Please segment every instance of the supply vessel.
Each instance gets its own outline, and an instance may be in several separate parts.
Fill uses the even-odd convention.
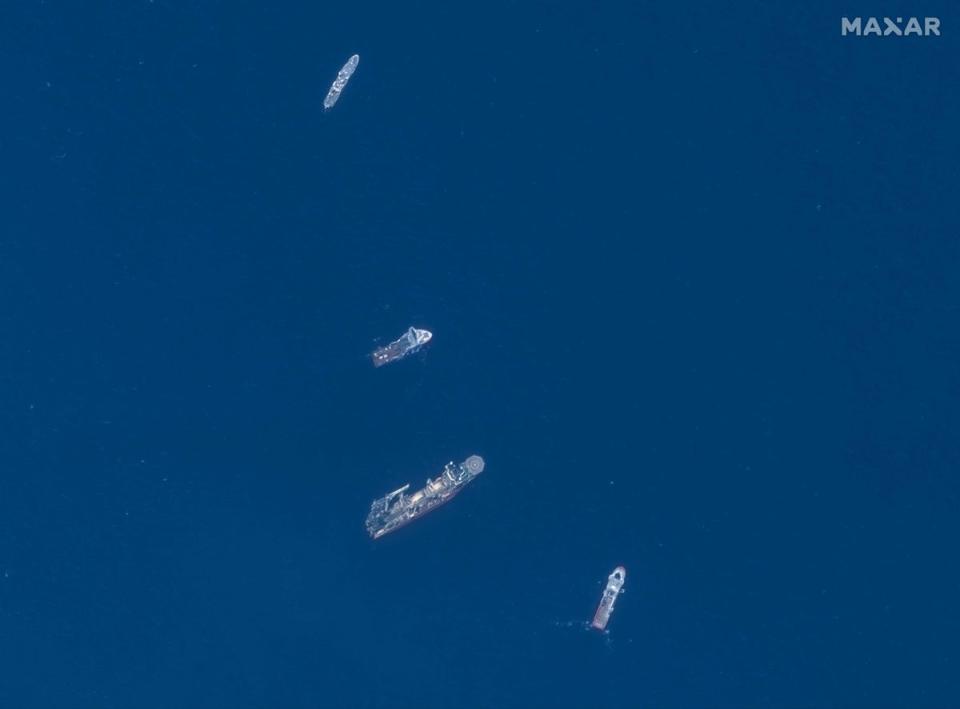
[[[379,367],[389,363],[403,358],[417,351],[432,339],[432,334],[429,330],[410,327],[401,337],[385,346],[376,349],[371,355],[372,361],[375,367]]]
[[[449,462],[438,477],[432,480],[428,479],[424,487],[408,495],[409,483],[398,489],[374,501],[371,506],[365,525],[370,536],[375,540],[396,530],[447,502],[455,496],[484,470],[485,462],[480,455],[472,455],[461,463]]]
[[[621,593],[625,579],[626,572],[624,566],[617,566],[608,577],[607,584],[603,596],[594,616],[591,626],[596,629],[601,631],[605,629],[612,613],[617,596]]]

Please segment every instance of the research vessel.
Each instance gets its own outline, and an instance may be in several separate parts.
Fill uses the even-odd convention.
[[[461,463],[450,462],[444,468],[442,473],[433,480],[428,479],[424,487],[408,495],[409,483],[373,502],[365,524],[367,530],[372,539],[377,539],[430,512],[451,499],[484,470],[486,462],[478,455],[472,455]]]

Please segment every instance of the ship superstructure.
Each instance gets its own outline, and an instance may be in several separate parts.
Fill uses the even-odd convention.
[[[371,355],[372,361],[375,367],[379,367],[391,362],[396,361],[416,352],[431,340],[433,335],[429,330],[410,327],[401,337],[385,346],[376,349]]]
[[[444,468],[441,474],[433,480],[428,479],[424,487],[407,495],[410,483],[378,499],[373,502],[365,524],[367,531],[374,540],[399,528],[420,517],[450,500],[485,469],[485,461],[478,455],[472,455],[461,463],[450,462]]]
[[[594,629],[604,630],[608,622],[613,611],[615,602],[618,596],[622,591],[626,573],[624,566],[617,566],[609,576],[601,601],[597,609],[591,625]]]

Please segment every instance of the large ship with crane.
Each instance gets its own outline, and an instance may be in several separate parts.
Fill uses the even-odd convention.
[[[437,478],[427,480],[423,488],[408,494],[410,483],[376,500],[372,503],[365,525],[370,536],[375,540],[394,531],[449,501],[485,469],[485,461],[478,455],[471,455],[461,463],[449,462]]]

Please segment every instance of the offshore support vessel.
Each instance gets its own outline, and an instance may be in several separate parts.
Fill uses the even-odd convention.
[[[410,486],[409,483],[373,502],[365,524],[367,531],[374,540],[401,527],[435,509],[451,499],[484,470],[486,462],[478,455],[472,455],[461,463],[450,462],[445,466],[441,475],[432,480],[428,479],[424,487],[410,494],[406,494]]]
[[[401,337],[385,346],[376,349],[371,355],[372,361],[375,367],[380,367],[391,362],[396,361],[416,352],[432,339],[432,333],[428,330],[410,327]]]
[[[617,566],[608,577],[607,584],[591,625],[595,629],[603,631],[606,627],[613,611],[615,602],[619,594],[623,592],[623,587],[625,580],[626,572],[624,566]]]

